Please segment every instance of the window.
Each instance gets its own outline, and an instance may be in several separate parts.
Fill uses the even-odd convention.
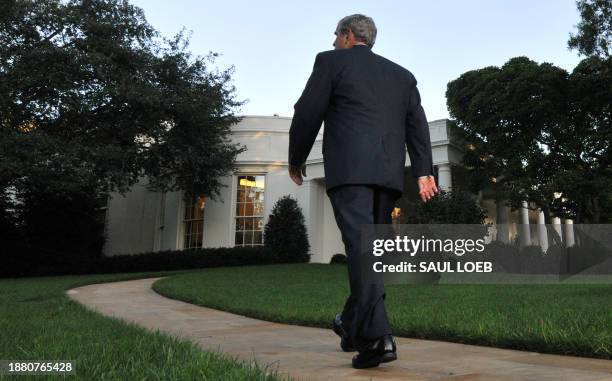
[[[238,176],[238,182],[236,198],[235,241],[235,246],[250,246],[263,245],[263,219],[264,201],[265,179],[265,175],[246,175],[242,176]]]
[[[397,207],[394,207],[392,211],[391,216],[392,224],[400,224],[401,212],[401,208]]]
[[[206,200],[204,196],[200,196],[194,197],[185,201],[184,220],[184,238],[183,249],[199,248],[202,247],[203,239],[203,228],[204,208]]]

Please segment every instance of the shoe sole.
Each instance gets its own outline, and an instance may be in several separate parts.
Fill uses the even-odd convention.
[[[357,369],[363,369],[367,368],[376,367],[380,364],[383,363],[391,362],[392,361],[397,360],[397,354],[394,352],[389,352],[391,353],[387,353],[383,354],[380,358],[374,360],[367,363],[361,364],[357,367],[353,361],[353,367]]]
[[[381,363],[385,363],[397,360],[397,354],[395,353],[386,353],[385,355],[384,353],[382,360],[381,358]]]

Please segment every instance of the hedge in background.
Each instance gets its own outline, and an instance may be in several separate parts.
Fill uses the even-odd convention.
[[[483,224],[486,217],[485,211],[480,205],[473,195],[462,189],[457,188],[450,191],[440,190],[439,194],[424,204],[421,200],[409,201],[404,198],[400,199],[399,206],[408,213],[401,214],[400,221],[403,224]]]
[[[347,257],[345,254],[339,253],[337,253],[333,255],[330,261],[330,264],[347,264]]]
[[[540,246],[532,245],[521,247],[515,244],[498,241],[493,241],[485,246],[486,257],[490,258],[494,264],[494,272],[533,274],[560,274],[564,275],[587,274],[612,274],[612,250],[602,245],[592,245],[584,246],[576,245],[569,247],[560,244],[550,245],[545,253]]]
[[[19,262],[14,259],[20,257],[14,256],[10,266],[3,260],[0,266],[0,277],[13,277],[78,274],[116,273],[175,270],[197,268],[252,265],[262,265],[280,263],[300,262],[299,258],[280,255],[266,247],[227,247],[183,250],[103,257],[93,259],[85,257],[81,260],[74,260],[70,262],[50,262],[42,263],[38,262],[30,263],[26,260]]]

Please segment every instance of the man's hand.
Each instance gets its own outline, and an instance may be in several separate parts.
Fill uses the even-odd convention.
[[[422,176],[418,178],[419,194],[423,202],[426,202],[430,199],[436,194],[440,192],[439,191],[435,183],[435,180],[433,176],[429,175],[430,176]]]
[[[302,185],[303,180],[302,176],[306,177],[306,166],[305,164],[300,167],[289,164],[289,175],[294,182],[298,185]]]

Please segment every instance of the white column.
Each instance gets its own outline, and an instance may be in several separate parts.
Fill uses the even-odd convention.
[[[505,243],[509,243],[509,230],[508,219],[509,213],[508,208],[505,204],[503,200],[501,200],[496,202],[496,218],[497,236],[497,240]]]
[[[528,210],[528,206],[527,201],[523,201],[520,210],[520,219],[519,242],[521,248],[527,245],[531,244],[530,230],[529,223]]]
[[[302,185],[298,187],[299,203],[305,218],[305,223],[307,230],[311,254],[310,263],[325,263],[322,252],[321,226],[323,195],[322,184],[315,179],[304,181]]]
[[[451,168],[450,164],[439,164],[438,167],[438,184],[439,188],[446,191],[450,191],[452,189],[452,185]]]
[[[569,219],[565,219],[565,227],[566,243],[566,247],[570,247],[574,245],[575,243],[574,237],[573,220]]]
[[[552,220],[553,225],[553,229],[555,230],[559,237],[562,243],[563,241],[563,234],[561,228],[561,219],[558,217],[554,217]]]
[[[545,218],[544,213],[541,209],[538,215],[538,235],[540,247],[545,254],[548,248],[548,243],[547,228],[545,224]]]

